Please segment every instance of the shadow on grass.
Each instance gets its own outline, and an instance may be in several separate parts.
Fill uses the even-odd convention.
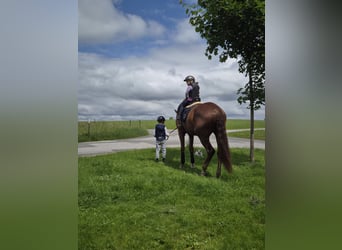
[[[155,149],[147,149],[148,153],[147,154],[151,156],[146,158],[146,154],[141,154],[141,150],[137,150],[134,159],[138,159],[140,162],[144,162],[147,167],[152,162],[161,166],[172,168],[178,171],[189,173],[195,175],[201,176],[202,169],[202,165],[206,157],[206,151],[201,147],[195,147],[195,151],[201,151],[203,155],[202,157],[195,154],[195,168],[191,168],[190,157],[190,153],[188,147],[186,147],[185,154],[185,164],[184,168],[180,168],[180,148],[167,148],[167,152],[166,161],[164,162],[155,163],[154,154],[155,156]],[[251,163],[249,157],[249,149],[243,148],[231,148],[231,156],[233,167],[233,173],[230,175],[223,165],[222,167],[220,181],[230,181],[240,177],[234,173],[239,172],[237,170],[245,168],[264,167],[264,158],[258,153],[254,163]],[[207,173],[206,177],[216,178],[217,162],[217,156],[216,151],[207,169]],[[256,149],[255,148],[256,153],[260,150]]]
[[[191,168],[190,157],[190,153],[188,149],[186,149],[185,154],[185,164],[184,168],[180,168],[180,148],[167,148],[167,154],[166,161],[164,165],[171,168],[193,174],[201,175],[202,169],[202,165],[206,157],[206,151],[202,148],[195,148],[195,152],[200,149],[203,154],[203,158],[195,155],[195,168]],[[231,150],[231,155],[233,166],[233,172],[235,167],[239,167],[244,166],[250,164],[249,157],[249,151],[246,151],[246,149],[241,149],[235,148]],[[216,177],[217,161],[217,154],[215,153],[209,164],[207,169],[207,173],[206,177]],[[223,165],[221,172],[226,171]]]

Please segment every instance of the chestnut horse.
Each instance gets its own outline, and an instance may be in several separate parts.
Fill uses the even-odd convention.
[[[216,138],[217,144],[218,165],[217,167],[216,176],[218,179],[221,175],[221,164],[223,163],[228,172],[232,173],[232,165],[226,130],[226,114],[219,106],[211,102],[204,103],[192,104],[194,106],[189,112],[185,122],[176,121],[181,146],[181,163],[180,167],[183,168],[185,161],[185,156],[184,152],[185,148],[185,134],[189,134],[189,147],[191,162],[191,167],[194,167],[194,149],[193,144],[194,140],[194,136],[198,136],[207,153],[207,156],[202,166],[202,175],[206,175],[207,167],[215,152],[215,150],[211,144],[209,138],[212,133],[214,133]]]

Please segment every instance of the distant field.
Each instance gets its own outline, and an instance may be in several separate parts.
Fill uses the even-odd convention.
[[[147,129],[152,129],[155,127],[156,121],[152,120],[134,120],[130,121],[98,121],[84,122],[82,121],[78,122],[78,142],[90,141],[109,140],[131,138],[135,137],[144,136],[148,134]],[[232,119],[226,121],[226,128],[230,130],[231,129],[245,129],[249,128],[250,124],[249,120]],[[168,129],[173,129],[176,127],[175,120],[171,119],[172,120],[166,120],[165,124]],[[255,128],[265,128],[265,120],[255,120]]]
[[[239,132],[230,132],[228,136],[231,137],[248,138],[246,139],[250,138],[250,131],[243,131]],[[254,139],[261,140],[265,140],[265,130],[255,130],[254,133]]]
[[[78,142],[108,140],[120,139],[131,138],[148,135],[148,132],[146,126],[149,122],[145,121],[95,121],[89,123],[87,122],[78,122]]]

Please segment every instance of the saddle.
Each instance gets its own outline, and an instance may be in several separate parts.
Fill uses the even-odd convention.
[[[181,118],[182,122],[185,122],[187,118],[187,116],[191,109],[195,106],[199,104],[202,104],[202,102],[198,101],[199,102],[194,102],[190,104],[185,107],[182,114],[181,113]]]

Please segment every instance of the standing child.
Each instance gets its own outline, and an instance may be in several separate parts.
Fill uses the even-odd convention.
[[[155,125],[155,132],[154,136],[156,139],[156,150],[155,159],[158,163],[159,159],[159,155],[161,149],[162,155],[162,161],[165,162],[166,154],[166,141],[169,136],[166,126],[164,125],[165,119],[163,116],[159,116],[157,119],[158,124]]]

